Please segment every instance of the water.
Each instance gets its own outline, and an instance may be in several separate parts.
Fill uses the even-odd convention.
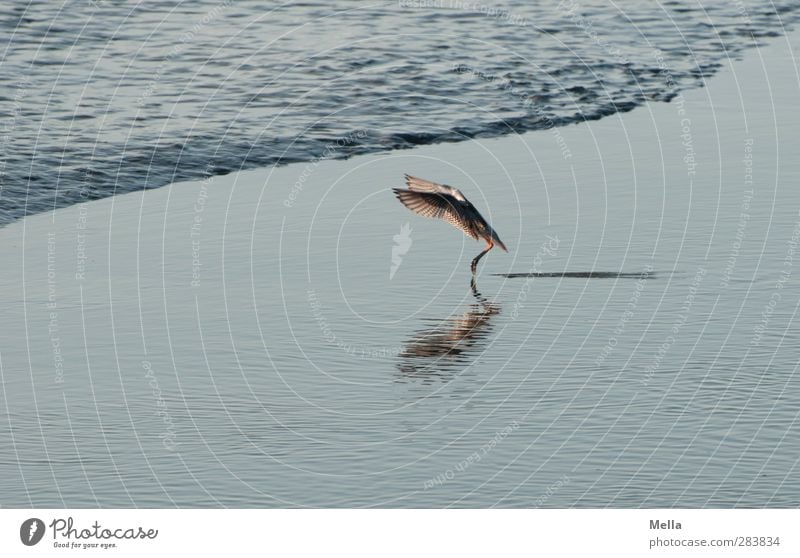
[[[331,158],[565,125],[629,110],[648,100],[670,100],[679,89],[698,87],[728,59],[793,25],[800,11],[796,2],[666,2],[658,7],[649,2],[625,2],[624,12],[603,1],[535,2],[516,0],[497,5],[450,2],[290,2],[267,8],[262,2],[172,1],[121,2],[95,1],[59,3],[36,1],[0,5],[3,54],[0,60],[6,86],[0,100],[4,126],[0,224],[52,208],[189,179],[286,162]],[[673,81],[667,85],[653,50],[660,49]]]
[[[795,109],[800,80],[786,43],[799,44],[794,34],[776,39],[681,97],[587,123],[531,133],[261,169],[110,198],[28,217],[0,228],[0,307],[0,445],[7,449],[0,464],[0,505],[8,507],[312,506],[595,507],[797,507],[800,503],[797,424],[800,412],[796,319],[800,302],[795,254],[800,237],[800,165],[795,157],[800,115]],[[475,290],[470,288],[469,262],[482,247],[444,224],[420,218],[404,209],[391,194],[406,172],[457,185],[492,223],[511,252],[492,251],[481,262]],[[488,25],[481,15],[459,14],[458,25]],[[419,20],[445,16],[413,10]]]

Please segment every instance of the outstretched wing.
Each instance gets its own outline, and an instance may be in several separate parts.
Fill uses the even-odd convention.
[[[460,201],[465,201],[464,197],[459,190],[450,186],[429,181],[405,174],[406,184],[409,190],[420,192],[438,193],[451,196]]]
[[[478,240],[478,233],[472,207],[468,202],[458,200],[448,193],[399,189],[392,189],[401,203],[414,212],[425,217],[441,219],[449,223],[474,239]],[[433,183],[421,182],[437,186],[444,186]]]

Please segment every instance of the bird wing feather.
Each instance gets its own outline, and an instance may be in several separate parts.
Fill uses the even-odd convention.
[[[456,197],[456,193],[460,193],[458,190],[450,186],[429,181],[405,174],[406,184],[409,190],[420,192],[425,192],[438,193]]]
[[[475,218],[470,204],[458,200],[449,194],[440,192],[409,190],[395,188],[394,191],[398,199],[410,210],[424,217],[443,219],[474,239],[478,240],[478,233],[473,225]]]

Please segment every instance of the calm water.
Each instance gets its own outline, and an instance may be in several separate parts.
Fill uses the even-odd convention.
[[[0,332],[0,446],[0,506],[183,506],[505,506],[522,507],[799,506],[800,412],[796,316],[800,299],[796,252],[800,236],[798,76],[784,38],[777,38],[682,97],[584,124],[515,135],[256,170],[91,202],[21,219],[0,229],[0,306],[5,310]],[[492,252],[482,261],[476,289],[470,289],[468,264],[481,247],[445,225],[410,214],[391,194],[406,172],[458,185],[497,229],[511,253]],[[486,26],[485,16],[447,12],[457,26]],[[420,25],[445,18],[441,12],[411,11]],[[669,6],[691,28],[700,20]],[[193,122],[212,127],[217,110]],[[214,24],[233,27],[227,10]],[[667,21],[651,13],[654,31]],[[402,74],[386,83],[408,85]],[[445,104],[440,121],[454,117]],[[93,10],[120,10],[100,3]]]
[[[174,1],[103,1],[57,2],[33,0],[28,2],[5,2],[0,8],[4,89],[0,94],[0,113],[3,125],[0,224],[51,208],[189,179],[286,162],[336,157],[476,137],[488,137],[600,118],[654,100],[670,100],[678,89],[697,87],[725,61],[795,23],[800,12],[796,2],[663,2],[626,2],[623,12],[604,1],[530,2],[515,0],[495,5],[451,2],[397,1],[286,2],[269,7],[262,2]],[[652,51],[660,49],[673,79],[668,86]]]

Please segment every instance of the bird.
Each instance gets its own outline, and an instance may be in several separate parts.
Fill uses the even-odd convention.
[[[442,219],[476,240],[482,239],[487,242],[487,247],[471,261],[471,270],[474,278],[479,260],[496,245],[507,252],[509,251],[496,232],[481,215],[471,202],[467,200],[460,190],[450,186],[429,181],[406,174],[405,179],[407,189],[393,188],[393,191],[400,202],[413,212],[425,217]]]

